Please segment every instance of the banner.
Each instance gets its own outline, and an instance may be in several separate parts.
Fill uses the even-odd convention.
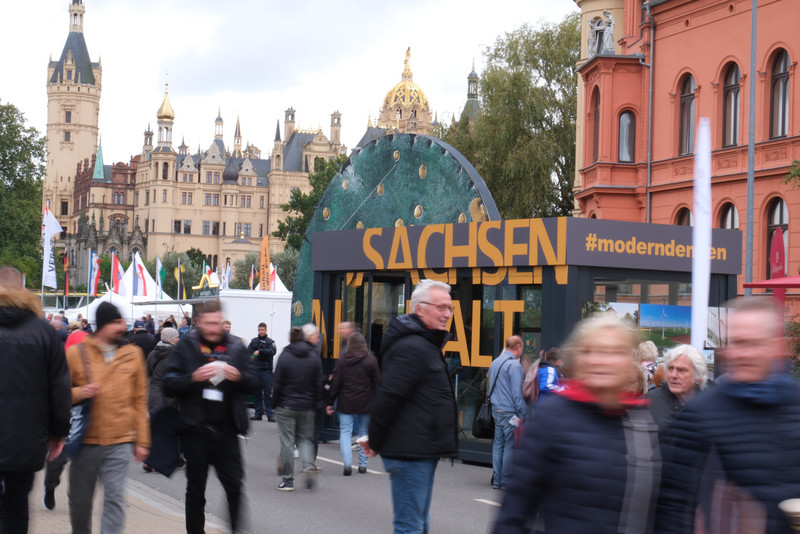
[[[131,267],[133,270],[133,287],[132,296],[148,296],[147,289],[147,279],[144,273],[145,268],[142,259],[137,251],[133,256]]]
[[[257,275],[257,271],[255,265],[251,263],[251,271],[249,277],[249,288],[253,291],[256,287]]]
[[[262,239],[260,255],[261,253],[260,262],[260,290],[271,290],[270,283],[270,272],[271,266],[269,248],[269,233],[266,233]]]
[[[183,279],[183,274],[184,268],[181,264],[180,258],[179,256],[177,265],[174,271],[174,276],[177,283],[177,294],[176,298],[179,300],[186,299],[186,294],[185,287]]]
[[[51,241],[52,237],[62,232],[63,229],[58,221],[51,211],[46,207],[42,225],[43,251],[42,286],[50,287],[57,290],[57,281],[55,260]]]
[[[123,278],[124,272],[123,268],[119,259],[113,251],[112,253],[112,270],[111,274],[112,284],[112,291],[115,293],[120,294],[121,286],[121,282]]]
[[[68,251],[65,250],[64,261],[64,268],[65,282],[64,297],[69,297],[69,279],[68,272],[69,264],[68,255]]]

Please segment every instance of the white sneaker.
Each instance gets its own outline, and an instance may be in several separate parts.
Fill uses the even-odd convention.
[[[293,451],[294,458],[299,458],[299,450],[295,447]]]

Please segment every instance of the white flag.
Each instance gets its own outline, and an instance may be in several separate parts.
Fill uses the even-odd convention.
[[[43,251],[42,285],[55,289],[57,288],[56,266],[51,241],[52,237],[62,232],[63,229],[58,221],[51,211],[46,206],[42,226],[42,234],[44,242]]]

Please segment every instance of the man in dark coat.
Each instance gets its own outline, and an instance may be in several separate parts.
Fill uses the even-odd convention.
[[[777,506],[782,501],[800,496],[800,396],[800,387],[785,371],[783,339],[783,310],[775,308],[772,299],[747,298],[735,302],[728,316],[728,344],[724,351],[724,374],[717,382],[717,387],[709,390],[687,405],[673,423],[665,437],[662,486],[655,531],[662,533],[695,533],[695,512],[698,500],[713,503],[711,512],[703,515],[721,532],[734,532],[733,525],[739,525],[738,532],[787,533],[792,531],[786,516]],[[705,479],[713,474],[720,479],[712,486],[723,493],[714,496],[698,495],[700,487],[711,487]],[[719,467],[714,470],[707,469],[708,465]]]
[[[44,466],[46,456],[53,459],[59,455],[69,430],[71,398],[70,381],[63,345],[50,325],[40,319],[41,309],[38,299],[23,287],[21,274],[12,267],[1,267],[0,272],[0,359],[4,370],[0,375],[0,421],[4,422],[0,436],[0,533],[26,533],[28,526],[28,494],[32,486],[35,472]]]
[[[146,331],[144,322],[140,320],[134,322],[133,329],[133,334],[130,339],[134,343],[141,348],[146,358],[155,348],[158,342],[153,335],[150,334]]]
[[[276,342],[267,336],[267,324],[262,322],[258,326],[258,336],[252,339],[247,348],[247,352],[251,357],[260,374],[262,381],[262,385],[260,389],[256,394],[254,402],[254,415],[250,420],[261,420],[265,413],[269,422],[275,422],[272,405],[270,400],[271,390],[271,378],[273,366],[273,358],[276,353]]]
[[[182,340],[167,358],[166,371],[162,381],[164,395],[178,398],[180,405],[180,425],[181,447],[186,459],[187,490],[185,503],[186,527],[187,534],[202,534],[204,530],[205,490],[209,466],[214,465],[218,477],[226,493],[232,530],[236,532],[240,525],[240,507],[243,490],[244,471],[238,435],[247,433],[249,423],[243,395],[255,393],[260,384],[260,379],[239,339],[225,332],[222,325],[222,313],[219,301],[207,301],[195,306],[195,329]]]
[[[390,475],[394,513],[394,532],[425,533],[429,530],[429,516],[436,465],[441,457],[455,457],[458,451],[457,428],[457,409],[442,349],[448,337],[447,325],[453,311],[449,284],[423,279],[411,295],[411,313],[392,319],[382,340],[383,366],[382,374],[383,379],[375,401],[369,427],[369,440],[364,447],[368,455],[381,454],[386,470]]]

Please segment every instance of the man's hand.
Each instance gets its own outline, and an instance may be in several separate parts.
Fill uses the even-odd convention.
[[[326,414],[329,415],[333,415],[334,411],[334,410],[333,406],[327,406],[326,409]]]
[[[229,364],[225,364],[223,370],[225,378],[230,381],[235,382],[241,380],[241,374],[239,370],[235,367]]]
[[[52,461],[56,459],[62,452],[66,437],[50,437],[48,441],[48,450],[47,461]]]
[[[100,388],[100,384],[96,383],[92,383],[84,385],[80,389],[80,396],[84,399],[94,398]]]
[[[196,369],[192,374],[192,382],[203,382],[207,381],[211,378],[217,373],[217,369],[216,365],[210,364],[206,364]]]
[[[372,450],[369,445],[369,440],[357,440],[357,444],[360,445],[364,453],[368,457],[374,457],[378,455],[377,451]]]
[[[149,455],[150,449],[145,447],[143,447],[136,445],[138,446],[134,446],[134,456],[137,461],[142,462],[146,460]]]

